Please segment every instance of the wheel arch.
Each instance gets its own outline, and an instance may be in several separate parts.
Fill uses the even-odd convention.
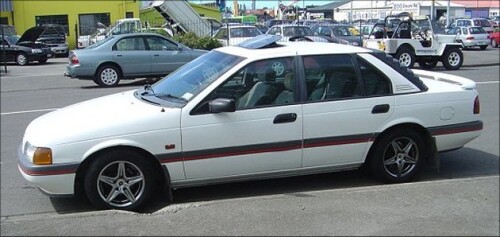
[[[439,53],[440,56],[441,54],[441,57],[444,53],[446,51],[452,48],[456,48],[460,49],[464,47],[462,45],[461,43],[457,44],[459,43],[455,44],[448,44],[444,47],[441,47],[441,49]]]
[[[413,55],[415,55],[415,48],[409,43],[404,43],[400,45],[396,51],[396,53],[400,50],[404,48],[407,48],[411,50],[412,52],[413,50]]]
[[[120,78],[123,78],[123,72],[122,68],[118,63],[110,61],[104,61],[106,62],[101,62],[96,68],[95,72],[94,73],[94,78],[96,78],[97,77],[100,70],[103,66],[111,65],[117,68],[119,70],[118,74],[119,73]]]
[[[153,167],[154,171],[153,175],[155,180],[155,184],[164,191],[165,191],[167,195],[169,200],[172,200],[172,196],[170,186],[170,176],[167,167],[161,165],[159,161],[154,155],[142,148],[127,144],[129,145],[117,145],[105,147],[101,149],[92,151],[86,155],[85,159],[81,162],[76,171],[74,186],[74,190],[75,196],[80,197],[86,197],[84,193],[84,183],[85,175],[88,170],[90,166],[99,156],[112,151],[117,150],[127,150],[131,152],[135,152],[141,155],[144,159],[149,164]]]
[[[376,137],[368,151],[365,161],[365,163],[369,163],[374,154],[374,151],[378,145],[381,139],[382,138],[393,131],[401,129],[402,130],[413,130],[417,132],[421,137],[424,143],[424,148],[422,149],[425,153],[423,157],[425,162],[431,162],[435,157],[436,149],[435,140],[432,136],[429,130],[420,124],[416,122],[405,122],[403,123],[395,124],[385,129],[380,133]]]

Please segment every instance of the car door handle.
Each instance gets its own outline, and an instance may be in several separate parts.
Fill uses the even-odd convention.
[[[273,122],[274,124],[285,123],[294,122],[296,119],[297,118],[297,114],[295,113],[287,113],[285,114],[280,114],[275,117]]]
[[[389,110],[390,106],[387,104],[382,104],[374,106],[372,110],[372,114],[387,113]]]
[[[122,56],[121,54],[119,54],[115,56],[119,57],[123,57]]]
[[[159,56],[159,54],[154,54],[154,56]]]

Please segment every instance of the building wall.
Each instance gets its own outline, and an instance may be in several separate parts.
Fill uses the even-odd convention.
[[[70,49],[74,49],[76,46],[77,37],[76,28],[79,18],[79,14],[109,13],[110,22],[114,22],[119,19],[126,18],[126,12],[132,12],[133,16],[139,18],[139,7],[140,1],[134,0],[109,1],[99,0],[88,0],[84,1],[76,0],[52,0],[48,1],[30,0],[24,0],[22,1],[13,1],[13,24],[15,27],[17,32],[21,35],[28,29],[36,25],[36,17],[58,15],[67,15],[68,23],[68,42]]]

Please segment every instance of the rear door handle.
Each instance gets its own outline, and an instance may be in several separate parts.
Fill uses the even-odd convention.
[[[297,118],[297,114],[295,113],[287,113],[285,114],[280,114],[275,117],[273,122],[274,124],[285,123],[294,122],[296,119]]]
[[[120,54],[118,54],[117,57],[122,57],[122,55]]]
[[[389,104],[382,104],[374,106],[372,110],[372,114],[388,113],[386,112],[388,112],[390,107]]]

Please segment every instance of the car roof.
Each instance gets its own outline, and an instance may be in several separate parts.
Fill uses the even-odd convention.
[[[256,49],[245,48],[237,45],[235,46],[228,46],[214,49],[214,50],[225,53],[235,55],[245,55],[245,57],[259,59],[268,57],[271,55],[278,57],[302,55],[312,55],[335,54],[367,53],[373,52],[373,50],[365,48],[333,43],[313,42],[276,42],[277,47],[267,47]]]

